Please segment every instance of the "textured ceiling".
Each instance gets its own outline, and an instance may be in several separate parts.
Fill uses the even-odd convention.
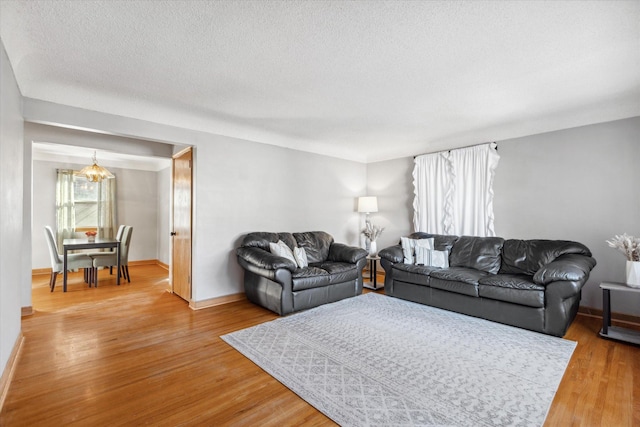
[[[0,33],[22,93],[26,97],[360,161],[376,161],[640,115],[640,1],[392,1],[16,1],[0,0]]]

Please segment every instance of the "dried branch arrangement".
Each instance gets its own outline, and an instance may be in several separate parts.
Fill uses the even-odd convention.
[[[625,255],[628,261],[640,261],[640,239],[633,236],[628,235],[625,233],[622,235],[616,235],[610,240],[605,241],[609,246],[618,250]]]
[[[383,227],[376,226],[371,223],[372,222],[367,222],[366,227],[362,230],[362,234],[366,237],[372,242],[376,241],[376,240],[381,234],[384,229]]]

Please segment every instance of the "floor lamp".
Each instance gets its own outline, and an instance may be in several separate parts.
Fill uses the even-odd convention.
[[[369,214],[372,213],[378,212],[377,196],[365,196],[358,198],[358,213],[365,213],[365,224],[369,224]]]

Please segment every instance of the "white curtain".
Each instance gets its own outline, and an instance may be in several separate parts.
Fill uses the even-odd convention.
[[[73,238],[75,230],[75,212],[73,184],[73,170],[57,169],[56,197],[56,239],[59,252],[62,250],[62,243],[64,239]]]
[[[416,157],[414,171],[414,230],[438,234],[485,236],[495,236],[493,210],[493,181],[499,158],[496,143],[490,143],[472,147],[425,155]]]
[[[451,203],[450,190],[452,186],[452,173],[449,158],[449,152],[440,152],[416,157],[413,174],[414,194],[414,231],[423,231],[435,234],[448,234],[446,230],[450,228],[452,215],[451,211],[452,207]]]
[[[98,216],[97,227],[98,237],[103,238],[114,238],[116,231],[116,179],[115,178],[106,179],[102,180],[99,184],[97,211]]]

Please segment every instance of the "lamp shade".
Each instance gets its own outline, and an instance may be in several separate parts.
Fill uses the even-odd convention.
[[[375,196],[365,196],[358,198],[358,212],[363,213],[367,213],[378,212],[377,197]]]

